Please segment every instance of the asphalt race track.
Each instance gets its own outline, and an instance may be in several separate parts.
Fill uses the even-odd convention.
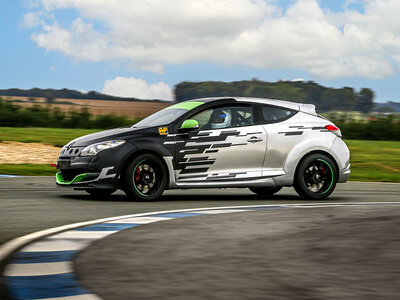
[[[215,215],[196,216],[154,223],[125,230],[98,241],[81,252],[75,262],[75,269],[81,284],[103,299],[361,299],[399,299],[400,287],[400,206],[382,206],[271,209]]]
[[[78,254],[74,262],[74,268],[81,283],[90,290],[105,299],[141,299],[145,298],[190,299],[335,299],[339,298],[364,299],[397,299],[400,292],[400,205],[383,203],[388,202],[400,202],[400,184],[351,182],[339,185],[323,207],[306,208],[283,207],[287,204],[304,203],[291,188],[286,188],[269,199],[260,199],[246,189],[228,189],[167,191],[160,201],[147,203],[129,201],[120,191],[107,199],[95,199],[84,193],[56,188],[52,177],[24,177],[19,178],[0,178],[0,244],[17,237],[48,228],[101,218],[150,212],[194,208],[263,205],[276,204],[276,208],[289,208],[224,214],[193,216],[175,219],[124,230],[93,243]],[[336,206],[331,204],[340,203],[357,203],[361,205]],[[2,287],[0,298],[5,295]]]
[[[206,207],[273,204],[294,203],[304,203],[310,201],[302,201],[292,188],[285,188],[269,199],[260,199],[247,189],[176,190],[172,191],[166,191],[160,201],[146,203],[129,201],[122,192],[118,191],[107,199],[94,199],[84,192],[60,188],[56,187],[54,177],[18,177],[16,178],[0,178],[0,245],[8,240],[33,232],[62,225],[108,217],[146,212]],[[380,201],[387,202],[400,201],[400,184],[348,182],[344,184],[338,184],[335,191],[325,202],[329,203],[336,202],[373,202]]]

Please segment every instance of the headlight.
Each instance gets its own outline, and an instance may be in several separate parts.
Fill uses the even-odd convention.
[[[83,156],[94,156],[100,152],[104,150],[117,147],[125,143],[125,141],[123,140],[110,140],[112,141],[107,141],[94,144],[88,146],[83,149],[80,155]]]

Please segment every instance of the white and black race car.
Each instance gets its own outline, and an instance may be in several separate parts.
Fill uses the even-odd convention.
[[[208,98],[192,100],[173,105],[151,115],[131,127],[113,129],[88,135],[75,139],[62,148],[57,165],[60,172],[55,176],[58,185],[86,191],[91,194],[102,196],[111,194],[118,189],[122,189],[130,199],[145,200],[153,200],[161,196],[165,189],[245,187],[260,195],[267,196],[276,193],[284,186],[293,186],[302,198],[315,199],[324,199],[332,193],[337,182],[346,182],[350,173],[350,152],[341,138],[341,132],[334,124],[316,113],[314,105],[295,103],[271,99],[243,98]]]

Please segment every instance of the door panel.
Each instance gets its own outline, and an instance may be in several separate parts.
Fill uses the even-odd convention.
[[[179,134],[175,136],[175,158],[174,162],[175,170],[175,175],[178,182],[186,182],[206,180],[234,180],[257,177],[261,177],[261,172],[266,150],[266,134],[262,126],[258,125],[239,127],[230,128],[194,131],[184,134]]]

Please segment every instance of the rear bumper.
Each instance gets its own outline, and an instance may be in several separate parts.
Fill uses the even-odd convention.
[[[341,183],[343,183],[347,181],[349,177],[351,172],[350,169],[350,165],[351,167],[350,162],[345,169],[339,170],[338,182]]]

